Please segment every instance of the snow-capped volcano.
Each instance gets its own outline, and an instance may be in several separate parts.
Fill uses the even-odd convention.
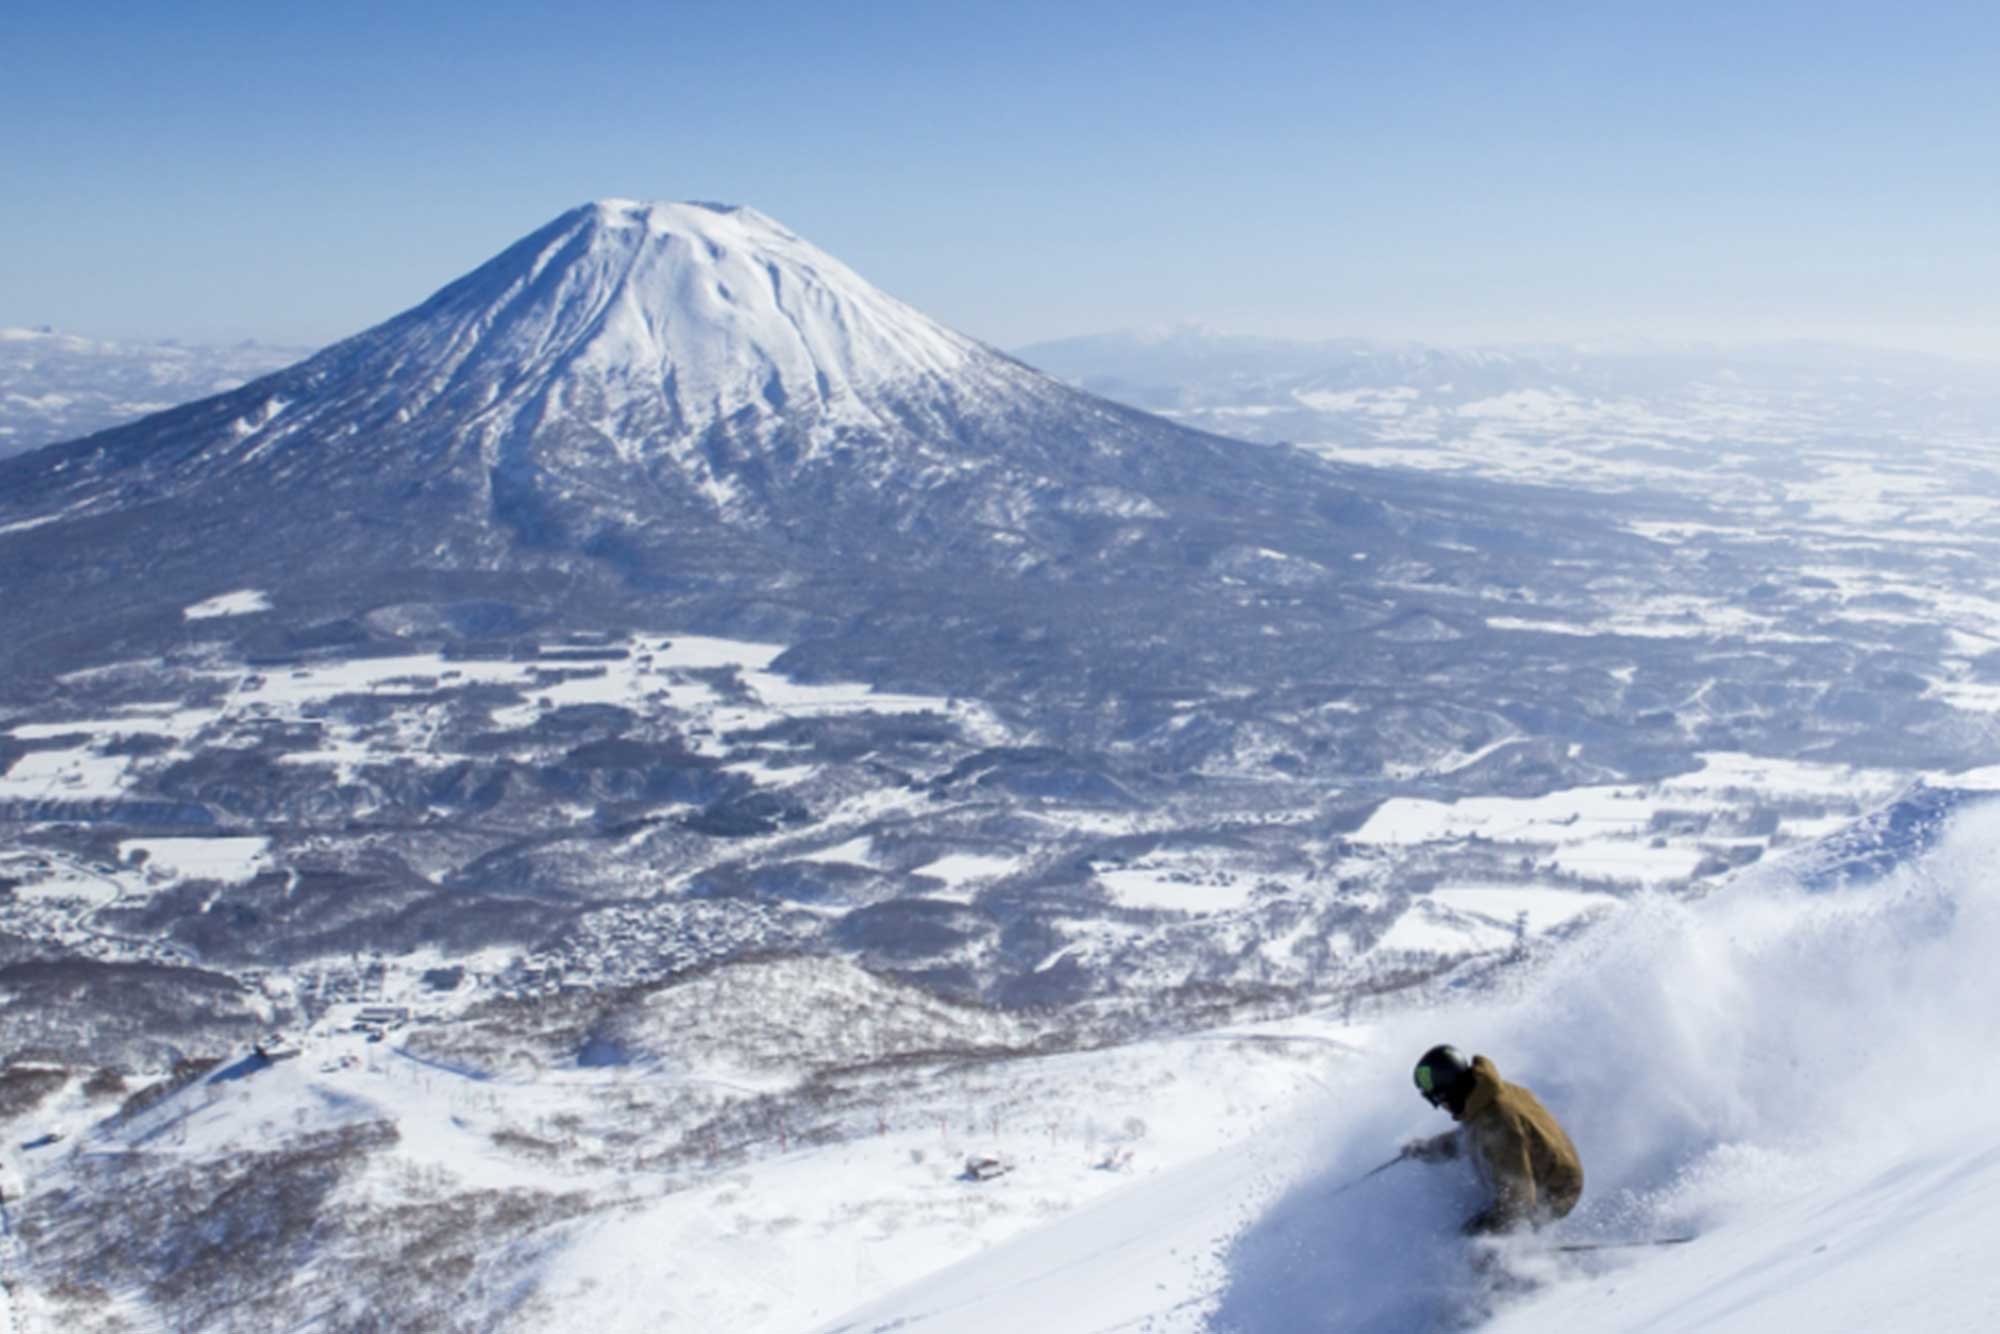
[[[403,314],[241,391],[154,419],[157,428],[184,424],[194,449],[165,451],[178,474],[258,473],[335,485],[416,471],[432,486],[445,471],[474,492],[498,491],[503,509],[530,474],[554,478],[553,492],[590,488],[607,496],[632,495],[637,478],[610,479],[604,468],[646,470],[642,491],[691,492],[722,510],[782,479],[793,466],[859,435],[950,436],[963,416],[996,399],[1058,387],[872,287],[847,267],[755,210],[711,204],[606,200],[571,210]],[[107,452],[121,466],[147,454],[157,486],[159,448]]]
[[[415,398],[403,405],[414,413],[473,384],[491,400],[486,409],[536,410],[545,421],[576,412],[616,436],[620,425],[689,434],[745,413],[811,412],[856,423],[871,420],[870,401],[878,392],[961,375],[989,353],[876,289],[838,261],[753,209],[701,203],[643,203],[608,199],[572,210],[406,314],[357,339],[345,354],[362,356]]]
[[[1132,434],[1133,414],[1071,389],[925,317],[769,218],[745,207],[608,200],[571,210],[409,311],[243,389],[94,437],[58,468],[25,483],[54,483],[31,503],[97,512],[136,483],[152,495],[243,484],[432,497],[544,548],[669,515],[783,529],[788,515],[824,516],[848,503],[888,500],[892,514],[870,514],[904,528],[920,522],[907,503],[941,503],[956,516],[1020,514],[1025,496],[1080,482],[1079,461],[1125,454],[1109,437]],[[1147,419],[1140,434],[1198,438]],[[1083,484],[1118,487],[1126,480],[1102,469]]]
[[[1476,587],[1509,587],[1542,576],[1551,555],[1650,572],[1656,550],[1557,499],[1344,468],[1284,447],[1251,447],[1096,398],[935,323],[759,213],[717,206],[604,201],[569,211],[405,313],[240,389],[0,465],[0,573],[24,618],[66,638],[81,612],[101,607],[144,653],[182,638],[182,609],[243,588],[283,589],[306,638],[427,590],[442,603],[475,596],[518,609],[525,624],[554,613],[617,630],[658,622],[817,641],[821,669],[871,681],[894,668],[924,686],[987,690],[996,669],[1033,694],[1054,680],[1090,701],[1144,673],[1281,681],[1328,648],[1414,659],[1431,650],[1371,636],[1410,594],[1369,585],[1457,567],[1469,552],[1489,553]],[[959,628],[939,637],[941,607]]]

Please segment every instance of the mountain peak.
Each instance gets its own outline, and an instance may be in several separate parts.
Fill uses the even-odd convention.
[[[538,542],[676,509],[745,524],[788,506],[818,514],[831,495],[931,489],[956,478],[960,502],[972,505],[968,476],[1075,467],[1057,444],[1103,407],[920,314],[766,215],[742,206],[610,199],[575,206],[405,313],[239,390],[177,411],[169,449],[145,422],[134,423],[59,485],[75,490],[130,463],[163,490],[224,476],[284,485],[452,493]],[[1024,425],[1030,418],[1055,423],[1038,435]]]
[[[659,234],[669,234],[677,230],[698,230],[712,223],[734,219],[764,226],[791,236],[789,232],[767,216],[747,206],[710,201],[643,201],[609,196],[571,210],[571,215],[588,214],[601,225],[613,227],[643,226]]]
[[[581,411],[601,420],[643,417],[648,428],[690,434],[749,410],[761,414],[809,409],[821,415],[866,412],[871,391],[903,382],[956,375],[982,349],[877,289],[844,265],[757,210],[739,206],[603,199],[569,211],[411,311],[361,338],[441,391],[477,380],[489,402],[534,403],[539,417]]]

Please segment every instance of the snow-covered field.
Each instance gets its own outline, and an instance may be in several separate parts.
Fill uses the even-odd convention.
[[[697,752],[725,753],[713,738],[724,732],[759,728],[783,719],[855,712],[950,714],[982,734],[1000,730],[981,710],[944,700],[874,691],[865,685],[798,682],[771,667],[786,646],[690,636],[654,635],[591,648],[583,659],[575,647],[546,646],[543,656],[521,659],[457,659],[435,654],[350,659],[261,671],[238,667],[198,671],[196,680],[222,689],[226,696],[211,707],[184,707],[172,701],[123,705],[118,715],[17,724],[7,734],[24,741],[75,739],[69,746],[32,750],[0,775],[0,800],[107,799],[131,790],[133,755],[110,744],[131,737],[165,738],[180,744],[156,764],[186,755],[190,743],[217,744],[273,722],[309,723],[321,730],[319,748],[286,753],[286,763],[327,766],[346,775],[364,763],[398,761],[436,769],[462,758],[436,746],[435,694],[478,686],[508,687],[522,695],[519,703],[490,710],[491,722],[500,727],[527,728],[548,711],[574,705],[627,705],[662,717],[699,716],[702,726],[690,739]],[[349,696],[367,696],[398,708],[386,724],[363,729],[333,717],[328,705]],[[201,619],[259,611],[262,595],[243,590],[187,609]],[[717,676],[729,676],[740,688],[725,696],[715,685]]]
[[[188,606],[182,610],[186,620],[202,620],[233,616],[250,615],[269,610],[271,606],[269,595],[260,590],[245,589],[219,595]]]
[[[1391,853],[1427,846],[1456,847],[1473,838],[1495,847],[1518,849],[1541,875],[1609,885],[1659,885],[1686,882],[1706,860],[1738,848],[1778,847],[1819,836],[1843,822],[1839,815],[1827,816],[1824,802],[1837,810],[1882,801],[1904,784],[1902,775],[1851,766],[1782,761],[1721,752],[1703,755],[1699,771],[1657,783],[1563,789],[1533,798],[1472,798],[1451,802],[1399,797],[1384,802],[1351,838],[1360,847]],[[1771,827],[1755,833],[1732,827],[1731,818],[1755,803],[1772,806]]]
[[[120,862],[143,864],[149,876],[173,879],[185,877],[225,884],[239,883],[251,879],[268,866],[269,838],[261,836],[225,836],[209,838],[149,838],[120,840],[119,849]]]

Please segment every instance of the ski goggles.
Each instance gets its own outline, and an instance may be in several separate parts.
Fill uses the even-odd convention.
[[[1414,1071],[1414,1082],[1425,1099],[1434,1107],[1439,1106],[1443,1095],[1437,1088],[1434,1073],[1428,1064],[1419,1064]]]

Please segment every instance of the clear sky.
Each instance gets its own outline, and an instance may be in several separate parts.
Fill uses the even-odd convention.
[[[1826,337],[2000,356],[2000,5],[1817,1],[1308,3],[694,3],[282,3],[11,0],[0,37],[0,321],[99,335],[323,342],[403,310],[562,210],[591,198],[706,199],[754,204],[946,323],[1003,346],[1104,329],[1198,321],[1227,331],[1477,341],[1551,337]]]

